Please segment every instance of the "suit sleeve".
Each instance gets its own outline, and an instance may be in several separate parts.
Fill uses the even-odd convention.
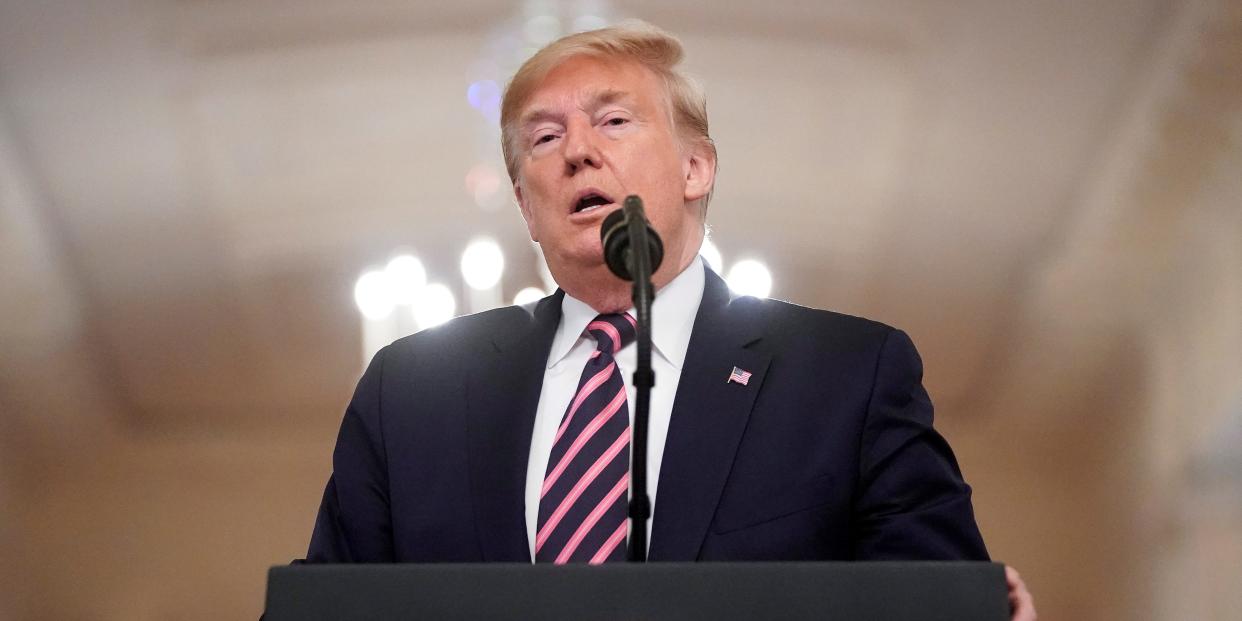
[[[945,439],[933,427],[933,406],[922,384],[922,362],[912,342],[903,331],[891,330],[880,350],[861,443],[860,475],[855,518],[855,558],[862,560],[989,560],[973,514],[970,487],[965,483],[955,458]]]
[[[359,383],[345,413],[333,455],[333,472],[327,483],[312,535],[306,561],[312,563],[392,562],[394,558],[386,456],[381,418],[381,394],[384,359],[389,352],[390,346],[377,353]]]

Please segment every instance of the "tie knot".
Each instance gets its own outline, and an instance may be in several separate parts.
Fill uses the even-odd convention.
[[[627,313],[600,314],[588,324],[587,331],[597,342],[597,350],[604,351],[614,354],[636,339],[636,320]]]

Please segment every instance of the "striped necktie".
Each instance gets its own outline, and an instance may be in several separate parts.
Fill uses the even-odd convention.
[[[586,332],[598,342],[584,369],[574,396],[555,435],[541,492],[536,543],[536,561],[553,563],[623,561],[626,555],[627,514],[630,454],[629,415],[624,381],[613,356],[635,339],[636,321],[628,314],[602,314],[588,324]]]

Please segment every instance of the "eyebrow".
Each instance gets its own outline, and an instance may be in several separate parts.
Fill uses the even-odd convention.
[[[630,93],[613,89],[607,89],[591,93],[585,109],[591,110],[631,97]],[[527,131],[531,125],[548,120],[557,120],[564,116],[560,113],[546,108],[537,108],[524,113],[519,124],[523,131]]]

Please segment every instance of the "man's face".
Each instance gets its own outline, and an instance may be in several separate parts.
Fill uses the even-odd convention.
[[[646,213],[665,245],[665,259],[654,280],[657,287],[668,282],[697,254],[702,235],[702,221],[697,199],[707,195],[715,163],[682,149],[673,128],[668,101],[660,78],[636,62],[579,56],[566,61],[549,73],[529,98],[518,117],[517,148],[519,169],[515,192],[532,239],[540,243],[553,277],[571,294],[580,297],[582,287],[605,286],[616,279],[604,266],[599,230],[605,215],[618,208],[628,194],[637,194],[644,202]]]

